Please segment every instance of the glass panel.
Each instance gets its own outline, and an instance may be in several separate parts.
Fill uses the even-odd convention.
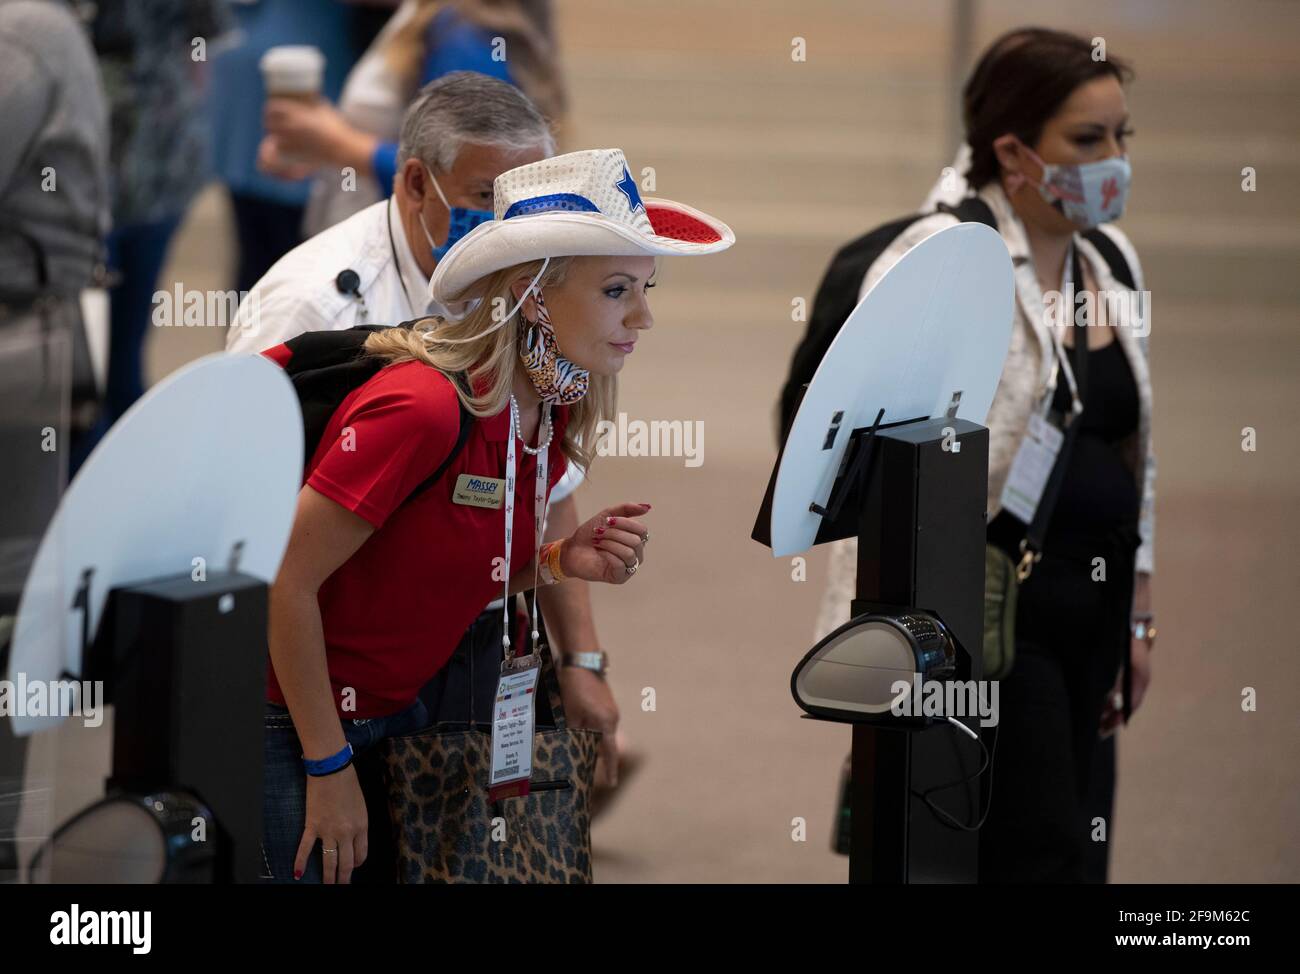
[[[46,316],[34,313],[0,313],[0,662],[0,679],[12,679],[7,666],[8,648],[19,600],[41,540],[65,486],[68,463],[72,344],[69,328],[77,320],[74,302],[54,306]],[[20,863],[29,862],[37,846],[50,832],[56,748],[31,738],[17,738],[11,733],[7,711],[0,716],[0,882],[17,880]],[[57,571],[32,580],[33,584],[57,585]],[[52,639],[61,639],[61,633],[50,633]]]

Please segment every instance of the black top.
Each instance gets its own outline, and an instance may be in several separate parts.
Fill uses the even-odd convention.
[[[1133,473],[1120,454],[1120,443],[1137,431],[1139,419],[1138,391],[1126,356],[1117,339],[1104,347],[1089,351],[1087,400],[1077,421],[1080,425],[1061,490],[1044,543],[1049,548],[1054,535],[1095,535],[1138,523],[1141,496]],[[1069,392],[1062,381],[1056,391],[1053,408],[1069,410]]]
[[[1120,443],[1137,431],[1140,407],[1137,386],[1124,351],[1116,339],[1104,347],[1089,351],[1086,398],[1083,411],[1076,421],[1079,425],[1062,488],[1043,543],[1045,552],[1089,557],[1101,554],[1103,539],[1135,534],[1142,499],[1134,474],[1122,457]],[[990,538],[1013,551],[1025,533],[1025,525],[1005,510],[990,524]],[[1053,409],[1064,414],[1070,410],[1070,391],[1062,376],[1055,391]]]

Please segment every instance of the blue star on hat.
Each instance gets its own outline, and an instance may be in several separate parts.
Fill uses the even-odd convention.
[[[639,195],[636,184],[625,165],[623,178],[615,183],[616,188],[622,192],[627,198],[630,211],[634,211],[639,208],[644,211],[644,206]]]

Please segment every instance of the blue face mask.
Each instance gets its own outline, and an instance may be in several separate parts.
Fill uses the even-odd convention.
[[[430,246],[433,257],[439,262],[457,242],[477,226],[494,218],[494,211],[478,210],[450,206],[437,181],[426,166],[426,172],[436,191],[449,213],[449,225],[446,241],[441,245],[435,244],[424,220],[422,212],[418,214],[421,226]]]

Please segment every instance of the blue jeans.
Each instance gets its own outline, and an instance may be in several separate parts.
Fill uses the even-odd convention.
[[[265,713],[263,826],[263,882],[292,884],[294,863],[305,826],[306,804],[306,775],[302,762],[302,748],[287,708],[267,702]],[[352,746],[357,759],[383,739],[420,730],[429,723],[424,703],[417,699],[411,706],[395,714],[379,718],[342,720],[345,738]],[[322,883],[323,875],[319,841],[308,857],[307,867],[299,883]]]

